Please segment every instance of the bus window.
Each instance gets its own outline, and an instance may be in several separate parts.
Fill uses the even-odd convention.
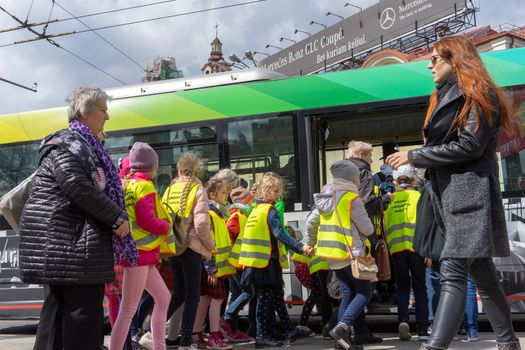
[[[35,171],[37,164],[39,143],[26,143],[16,145],[0,147],[0,197],[13,188]]]
[[[172,180],[177,176],[177,171],[176,164],[182,153],[190,151],[194,152],[202,159],[203,167],[203,173],[201,179],[204,183],[215,173],[219,170],[219,149],[216,139],[216,135],[215,126],[203,126],[179,128],[171,130],[153,132],[120,136],[109,136],[105,146],[116,164],[119,159],[129,155],[129,150],[135,142],[146,142],[156,151],[159,157],[159,166],[157,172],[157,176],[154,180],[158,193],[162,195],[164,191]]]
[[[295,149],[293,115],[284,115],[280,116],[270,117],[228,122],[228,140],[230,160],[230,166],[242,179],[246,186],[250,186],[259,179],[264,172],[271,171],[275,172],[283,177],[284,185],[284,198],[287,208],[293,208],[293,203],[298,201],[299,196],[297,182],[297,175],[295,157]]]

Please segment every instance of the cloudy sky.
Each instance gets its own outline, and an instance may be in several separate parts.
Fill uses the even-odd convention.
[[[128,84],[139,83],[141,67],[145,67],[148,61],[158,56],[175,56],[180,70],[187,76],[202,74],[200,70],[209,57],[210,43],[215,36],[215,24],[219,24],[218,33],[223,45],[225,56],[235,52],[240,58],[245,50],[273,52],[264,46],[268,43],[283,47],[279,40],[282,36],[301,40],[301,34],[294,35],[295,28],[313,32],[320,29],[308,24],[313,20],[329,25],[338,21],[337,17],[324,15],[328,10],[345,17],[352,15],[357,10],[343,5],[348,1],[340,0],[180,0],[174,1],[144,0],[57,0],[52,9],[52,0],[0,0],[0,6],[11,14],[30,23],[48,20],[72,18],[62,7],[74,15],[79,16],[152,3],[160,3],[152,6],[82,18],[83,22],[92,28],[97,28],[158,17],[197,12],[170,18],[101,30],[97,31],[107,42],[91,31],[52,39],[65,49],[112,75],[115,79],[94,68],[62,49],[58,48],[43,40],[10,46],[12,42],[34,38],[26,29],[8,32],[0,32],[0,77],[29,87],[38,82],[38,92],[34,93],[0,81],[0,114],[54,107],[64,105],[64,99],[75,86],[82,85],[113,87]],[[481,9],[477,16],[478,26],[487,25],[497,26],[508,23],[520,26],[525,24],[525,3],[521,0],[476,0]],[[87,30],[83,24],[73,19],[48,25],[47,34]],[[18,26],[16,22],[4,11],[0,11],[0,31]],[[377,2],[373,0],[353,0],[352,3],[365,8]],[[212,9],[243,3],[247,4],[221,9]],[[35,27],[38,32],[43,27]],[[121,54],[115,47],[126,54]]]

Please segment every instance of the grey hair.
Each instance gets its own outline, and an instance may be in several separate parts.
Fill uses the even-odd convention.
[[[223,168],[210,179],[215,180],[220,180],[225,183],[226,186],[232,189],[238,187],[239,185],[239,178],[236,172],[228,168]]]
[[[110,101],[111,97],[105,93],[102,89],[91,87],[81,86],[76,88],[72,93],[65,101],[69,103],[68,114],[68,118],[69,122],[75,120],[79,120],[81,116],[89,112],[95,105],[101,101]]]
[[[349,158],[354,157],[358,157],[362,154],[372,153],[373,152],[373,148],[371,144],[365,142],[359,141],[350,141],[348,145],[347,156]]]

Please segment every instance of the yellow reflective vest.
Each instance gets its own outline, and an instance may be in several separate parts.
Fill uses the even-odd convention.
[[[245,227],[247,220],[247,215],[243,212],[241,210],[237,210],[229,216],[228,222],[238,216],[238,219],[240,231],[230,253],[229,259],[228,260],[231,265],[237,268],[243,268],[239,263],[239,258],[242,241],[244,234]]]
[[[386,238],[389,248],[390,253],[394,254],[405,250],[414,251],[413,246],[413,242],[416,220],[417,204],[421,194],[415,190],[399,190],[394,193],[394,198],[385,212],[386,230]]]
[[[218,269],[217,273],[217,277],[221,277],[233,274],[235,274],[236,270],[234,266],[230,265],[228,261],[231,249],[231,242],[225,220],[218,215],[215,211],[209,209],[209,213],[212,229],[212,236],[215,242],[215,248],[212,252],[215,258],[215,263]]]
[[[166,207],[170,213],[178,213],[180,206],[181,199],[183,191],[187,183],[186,181],[181,181],[172,184],[168,187],[162,197],[162,202]],[[188,218],[191,214],[191,213],[198,189],[202,186],[200,183],[192,182],[189,189],[186,199],[186,204],[184,213],[182,213],[185,218]]]
[[[296,253],[294,253],[291,258],[292,261],[295,261],[304,263],[308,265],[310,275],[311,274],[313,274],[321,270],[329,270],[329,266],[325,259],[322,258],[316,255],[309,257]]]
[[[246,267],[261,268],[267,267],[271,256],[272,245],[271,244],[271,235],[270,228],[268,224],[268,218],[270,209],[275,207],[268,203],[259,203],[252,211],[246,222],[244,234],[240,248],[239,264]],[[278,240],[279,260],[281,267],[285,268],[289,268],[288,258],[284,246]]]
[[[149,194],[154,193],[156,212],[156,216],[161,219],[165,219],[172,223],[171,218],[164,208],[156,191],[152,182],[147,180],[139,180],[131,179],[127,184],[125,190],[125,197],[126,207],[131,227],[131,232],[136,245],[137,249],[149,251],[160,247],[160,254],[169,255],[175,254],[175,247],[173,230],[171,230],[165,235],[156,235],[144,230],[138,225],[136,217],[135,206],[138,201]]]
[[[349,258],[352,247],[353,239],[351,225],[351,214],[352,202],[359,197],[358,194],[351,192],[346,192],[338,200],[335,210],[329,213],[320,215],[320,224],[318,230],[318,234],[316,248],[316,255],[323,258],[331,260],[344,260]],[[339,220],[337,216],[339,214]]]

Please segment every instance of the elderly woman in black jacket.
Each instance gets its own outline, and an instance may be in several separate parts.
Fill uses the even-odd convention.
[[[129,234],[129,227],[120,180],[114,165],[97,136],[102,132],[105,121],[109,119],[107,108],[108,97],[101,89],[81,87],[74,91],[69,100],[69,128],[51,134],[42,141],[39,157],[39,166],[33,181],[33,190],[24,208],[21,219],[19,254],[21,280],[27,283],[44,284],[44,304],[41,312],[34,350],[71,349],[100,349],[103,344],[103,299],[104,283],[113,281],[113,266],[125,259],[136,264],[137,254],[132,238]]]
[[[509,256],[509,247],[501,195],[499,187],[496,145],[499,130],[509,131],[514,125],[514,118],[504,93],[496,87],[486,71],[474,46],[463,36],[444,38],[436,43],[428,67],[432,72],[437,89],[432,94],[423,130],[425,138],[424,147],[410,151],[394,153],[387,158],[387,163],[395,169],[401,165],[409,163],[416,167],[426,168],[433,195],[433,205],[438,223],[445,233],[445,243],[441,258],[441,277],[442,291],[429,342],[420,349],[446,349],[460,325],[464,315],[467,272],[473,275],[484,307],[496,335],[498,350],[519,349],[519,342],[514,333],[506,299],[499,283],[492,257]]]

